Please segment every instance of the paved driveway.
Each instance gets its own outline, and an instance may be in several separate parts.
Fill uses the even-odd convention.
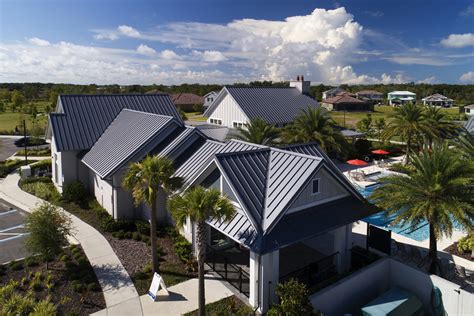
[[[29,253],[25,248],[24,244],[26,236],[24,225],[26,212],[23,211],[16,208],[4,201],[0,199],[0,264],[13,260],[23,258],[29,255]]]
[[[0,161],[1,161],[5,160],[11,156],[17,151],[20,149],[14,145],[14,141],[17,139],[10,138],[0,137]]]

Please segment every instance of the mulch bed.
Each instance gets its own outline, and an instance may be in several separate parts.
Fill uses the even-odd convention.
[[[131,277],[137,290],[140,295],[146,294],[151,283],[152,277],[152,273],[146,269],[146,266],[150,267],[151,261],[151,247],[144,242],[130,239],[119,239],[114,237],[108,233],[103,234],[109,242],[114,251]],[[173,244],[173,239],[164,232],[159,232],[157,239],[160,261],[159,272],[168,287],[174,285],[192,278],[197,277],[197,273],[187,271],[185,264],[179,259],[175,252]]]
[[[461,257],[467,260],[474,261],[471,257],[471,252],[459,252],[457,248],[457,242],[454,243],[443,250],[453,255],[455,255],[459,257]]]
[[[22,278],[26,277],[31,281],[33,273],[40,272],[45,278],[49,274],[53,275],[54,285],[49,291],[46,287],[44,280],[42,283],[42,288],[37,291],[32,291],[37,299],[45,299],[49,294],[51,297],[51,302],[57,305],[57,315],[87,315],[106,308],[105,300],[99,284],[92,268],[88,262],[80,269],[80,275],[87,284],[95,283],[96,289],[80,293],[74,291],[72,286],[73,282],[71,276],[66,267],[66,263],[57,259],[49,263],[47,271],[46,264],[38,258],[34,258],[38,265],[27,267],[24,260],[20,261],[24,267],[15,271],[10,265],[6,265],[6,270],[3,275],[0,272],[0,286],[7,284],[11,279],[20,282],[19,293],[26,293],[30,288],[30,283],[22,284]],[[74,262],[74,254],[67,248],[64,253],[72,260],[69,262]],[[83,255],[82,248],[78,248]],[[84,299],[81,304],[81,297]],[[72,277],[75,279],[79,277]]]

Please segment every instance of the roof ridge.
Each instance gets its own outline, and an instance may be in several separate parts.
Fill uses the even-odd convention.
[[[228,141],[230,142],[237,142],[258,147],[263,148],[270,148],[271,146],[264,145],[260,144],[253,143],[243,140],[233,138]]]
[[[116,93],[112,94],[94,94],[90,93],[86,94],[59,94],[59,97],[62,97],[67,96],[65,97],[74,96],[86,96],[90,97],[91,96],[96,97],[115,96],[142,96],[151,97],[159,95],[170,95],[167,93],[162,92],[160,93],[154,93],[150,94],[144,93],[140,93],[132,94],[134,93],[120,94]]]
[[[262,152],[271,150],[271,148],[258,148],[256,149],[250,149],[239,151],[235,151],[216,153],[215,156],[217,157],[221,157],[233,155],[239,155]]]
[[[129,112],[133,112],[143,114],[154,116],[165,117],[165,118],[174,119],[174,117],[166,115],[164,115],[148,112],[140,111],[127,108],[123,108],[117,115],[117,116],[121,114],[121,113],[125,111]]]

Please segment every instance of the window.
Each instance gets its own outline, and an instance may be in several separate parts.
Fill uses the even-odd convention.
[[[318,177],[317,179],[313,179],[312,182],[312,195],[314,195],[320,193],[320,180]]]
[[[218,119],[212,119],[211,117],[210,122],[212,124],[222,125],[222,120]]]
[[[234,121],[233,124],[233,126],[234,128],[243,127],[244,124],[242,122],[238,122]]]

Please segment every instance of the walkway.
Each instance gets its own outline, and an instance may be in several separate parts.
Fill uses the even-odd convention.
[[[74,229],[73,237],[80,243],[92,266],[102,288],[107,308],[111,309],[119,304],[123,310],[127,310],[127,315],[142,315],[142,310],[138,294],[127,272],[104,236],[92,227],[75,216],[70,213]],[[34,207],[44,201],[32,195],[25,192],[18,187],[19,176],[17,173],[8,175],[5,179],[0,180],[0,198],[26,211],[31,212]],[[121,313],[116,313],[113,315],[118,315]]]
[[[143,311],[143,315],[148,316],[177,316],[198,309],[198,279],[196,278],[175,285],[168,288],[169,296],[167,296],[160,290],[157,301],[154,303],[148,295],[143,295],[139,298]],[[226,286],[225,282],[210,275],[206,275],[205,286],[206,304],[208,304],[236,294],[232,289],[230,285]],[[135,315],[132,310],[127,310],[125,306],[118,305],[113,307],[102,310],[93,314],[93,316],[120,315]]]

